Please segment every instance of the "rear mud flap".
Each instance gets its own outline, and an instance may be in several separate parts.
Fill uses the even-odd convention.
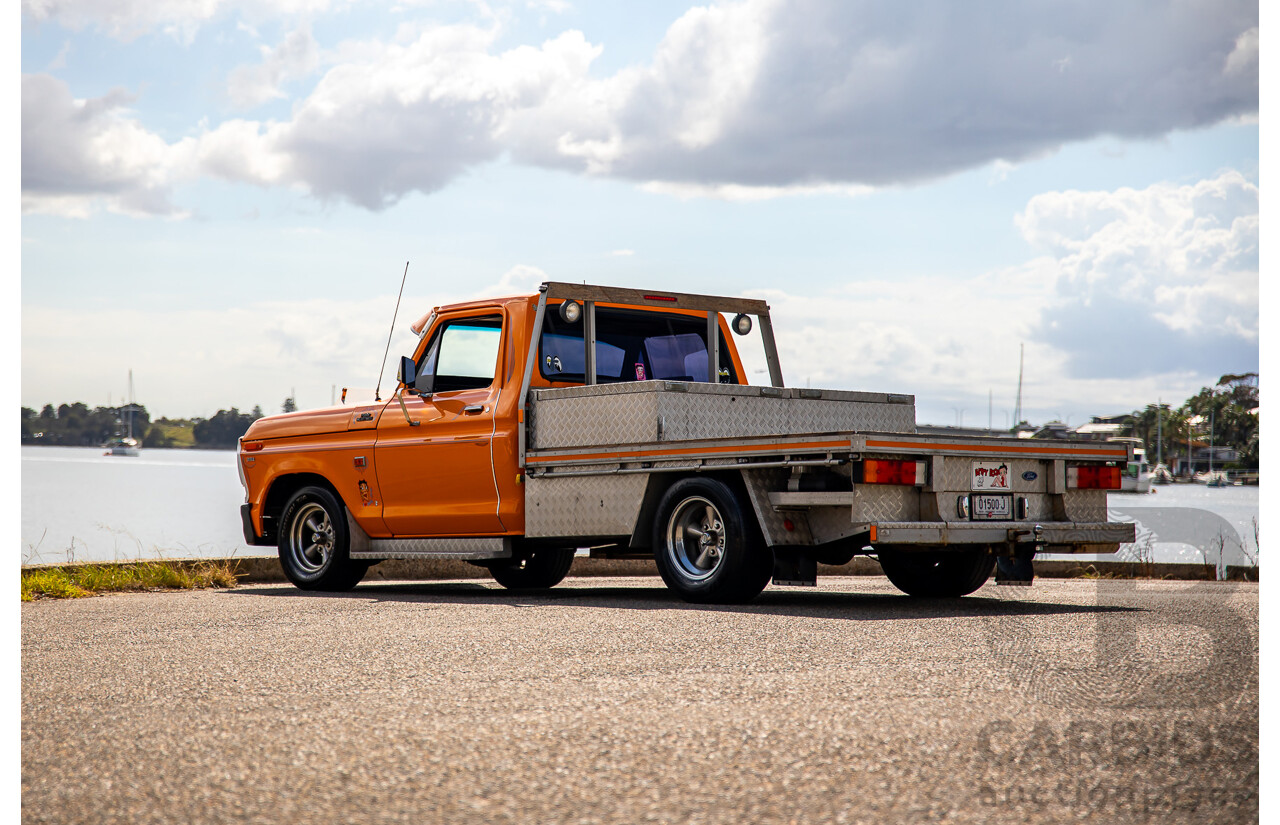
[[[815,557],[810,553],[799,551],[788,552],[775,546],[774,568],[772,584],[782,586],[797,586],[816,587],[817,563]]]
[[[1035,554],[1034,550],[1018,549],[1012,557],[1004,556],[996,557],[996,585],[1021,586],[1031,586],[1034,579],[1033,559]]]

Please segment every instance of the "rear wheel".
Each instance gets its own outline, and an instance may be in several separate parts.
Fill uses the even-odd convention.
[[[548,589],[559,583],[567,576],[575,554],[575,548],[540,548],[527,551],[515,558],[495,561],[488,564],[490,571],[499,584],[509,589]]]
[[[884,573],[897,588],[912,596],[933,598],[960,597],[974,592],[986,582],[994,569],[996,558],[984,546],[971,549],[949,550],[879,550],[878,557]]]
[[[290,498],[283,511],[278,542],[279,557],[286,577],[300,589],[322,591],[349,591],[363,578],[371,563],[349,559],[349,536],[343,505],[332,492],[321,487],[309,486],[299,490]]]
[[[761,537],[749,510],[745,510],[731,488],[722,482],[712,478],[686,478],[674,484],[661,499],[654,528],[654,551],[657,565],[666,585],[687,601],[698,603],[740,603],[750,601],[768,584],[773,570],[773,555]]]

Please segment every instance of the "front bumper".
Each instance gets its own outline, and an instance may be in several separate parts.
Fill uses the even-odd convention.
[[[243,535],[246,543],[252,546],[270,546],[274,544],[270,537],[258,536],[254,530],[252,510],[253,512],[253,504],[248,502],[241,505],[240,509],[242,524]]]

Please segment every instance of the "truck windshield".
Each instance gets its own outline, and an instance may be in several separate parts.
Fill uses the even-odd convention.
[[[601,384],[656,379],[706,382],[707,378],[706,322],[700,318],[642,311],[596,308],[597,347],[597,379]],[[543,377],[553,382],[584,383],[585,353],[582,320],[570,325],[561,320],[557,312],[546,313],[539,351],[539,369]],[[727,342],[721,341],[719,378],[721,383],[740,383],[729,354]]]

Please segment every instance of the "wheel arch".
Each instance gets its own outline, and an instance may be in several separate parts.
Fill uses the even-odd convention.
[[[637,516],[630,541],[630,547],[640,549],[652,549],[652,530],[661,500],[669,488],[685,478],[696,478],[713,479],[726,484],[739,499],[745,514],[749,514],[752,520],[751,529],[760,530],[759,518],[740,472],[732,469],[726,471],[651,473]]]
[[[331,493],[344,506],[348,505],[334,485],[325,477],[317,473],[307,472],[286,473],[271,480],[263,499],[262,522],[264,540],[270,538],[273,544],[278,540],[280,518],[289,499],[300,489],[310,486],[320,487]]]

